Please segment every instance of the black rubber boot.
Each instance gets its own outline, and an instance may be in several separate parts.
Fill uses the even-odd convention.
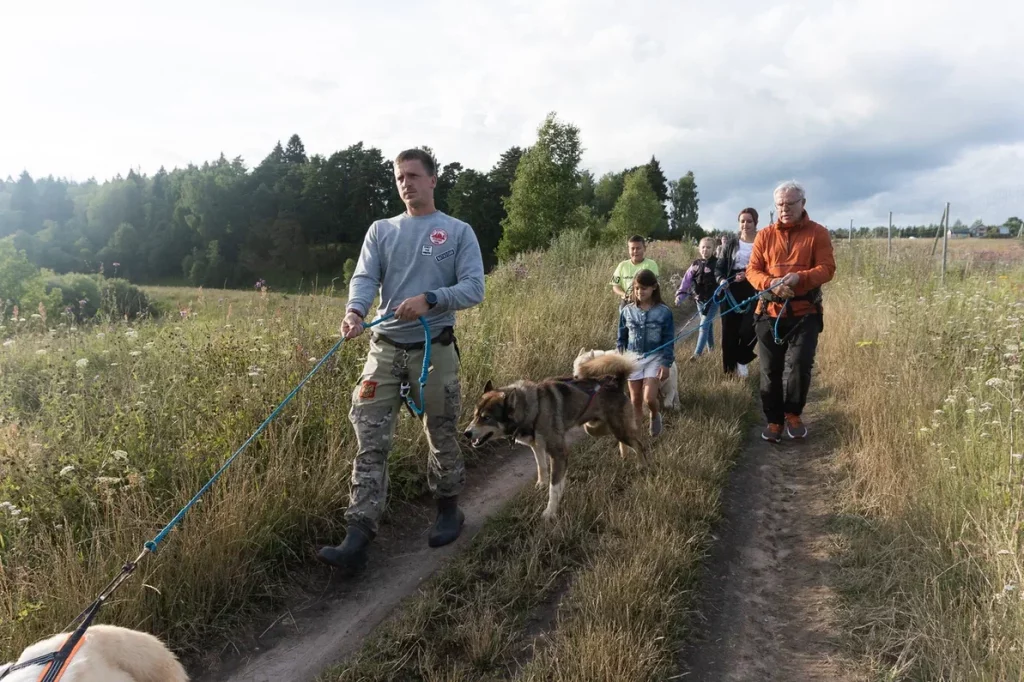
[[[367,560],[367,548],[376,535],[358,523],[353,523],[348,525],[346,537],[340,545],[333,547],[329,546],[321,548],[317,554],[319,560],[339,570],[345,575],[352,575],[360,571],[365,567]]]
[[[429,534],[428,543],[430,547],[439,547],[450,543],[458,538],[464,523],[464,513],[458,507],[458,496],[439,498],[437,502],[438,514],[434,525]]]

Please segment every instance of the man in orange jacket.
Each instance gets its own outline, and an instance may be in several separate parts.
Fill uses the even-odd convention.
[[[759,301],[754,315],[761,371],[760,389],[763,411],[768,423],[761,436],[768,442],[780,442],[784,430],[791,439],[807,437],[807,429],[800,418],[808,395],[819,333],[823,330],[823,311],[821,301],[821,286],[834,277],[836,267],[828,229],[808,218],[804,189],[796,182],[787,182],[774,189],[774,199],[779,221],[757,232],[746,273],[747,280],[760,292],[779,285]]]

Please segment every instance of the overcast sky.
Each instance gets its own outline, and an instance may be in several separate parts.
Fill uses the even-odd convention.
[[[598,175],[658,158],[670,180],[693,169],[700,193],[700,220],[705,227],[733,227],[736,211],[750,204],[768,214],[774,184],[792,177],[806,184],[810,217],[829,225],[884,224],[891,209],[896,224],[936,222],[950,200],[953,219],[998,223],[1024,210],[1024,2],[919,0],[828,2],[543,0],[463,1],[220,0],[161,2],[0,0],[0,84],[0,177],[51,174],[82,180],[214,160],[221,152],[256,165],[278,141],[298,132],[310,154],[328,154],[361,140],[391,156],[403,148],[428,143],[440,159],[486,171],[510,145],[530,145],[547,111],[581,128],[585,166]]]

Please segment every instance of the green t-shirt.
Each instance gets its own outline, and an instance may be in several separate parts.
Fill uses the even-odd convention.
[[[629,259],[620,262],[613,273],[611,285],[619,285],[628,295],[632,287],[633,279],[638,271],[645,269],[650,270],[657,276],[660,274],[656,262],[646,257],[640,264],[636,265]]]

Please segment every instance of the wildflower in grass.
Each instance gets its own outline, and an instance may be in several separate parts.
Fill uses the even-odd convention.
[[[15,342],[14,339],[9,339],[5,341],[4,341],[3,345],[4,347],[8,347],[14,345]]]
[[[115,450],[110,454],[115,460],[123,462],[127,462],[128,458],[128,454],[126,451],[118,449],[120,450]]]
[[[130,353],[128,354],[133,357],[136,357],[141,355],[141,351],[136,350],[128,352]]]
[[[1003,379],[998,377],[994,377],[989,379],[985,383],[985,385],[990,387],[997,388],[1004,386],[1007,382]]]
[[[65,477],[69,475],[76,470],[73,465],[68,465],[63,467],[59,473],[60,477]]]
[[[81,358],[76,361],[75,366],[80,369],[85,368],[88,366],[88,359],[86,358]]]

